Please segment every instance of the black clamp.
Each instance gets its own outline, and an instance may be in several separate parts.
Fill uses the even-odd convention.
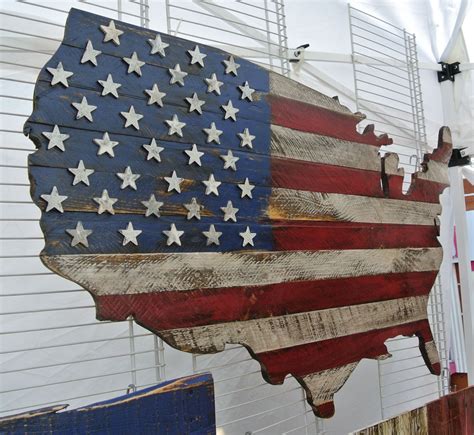
[[[452,154],[450,160],[448,164],[448,167],[461,166],[466,166],[470,164],[471,160],[470,156],[462,152],[462,151],[467,148],[455,148],[452,150]]]
[[[461,73],[460,68],[459,69],[460,62],[455,62],[450,64],[442,62],[438,62],[441,66],[442,70],[437,72],[438,76],[438,82],[443,82],[447,80],[453,81],[453,83],[455,79],[454,77],[455,75]]]

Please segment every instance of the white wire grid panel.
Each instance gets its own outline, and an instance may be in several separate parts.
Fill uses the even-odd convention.
[[[415,35],[349,5],[349,17],[357,109],[365,113],[367,117],[360,127],[374,122],[377,134],[386,133],[393,138],[394,145],[388,146],[400,156],[400,167],[405,169],[404,189],[408,191],[412,173],[420,169],[423,154],[428,151]],[[441,359],[442,377],[436,377],[430,374],[424,363],[418,348],[418,338],[395,338],[387,342],[388,351],[393,354],[392,358],[379,362],[380,392],[383,418],[388,418],[421,405],[448,392],[449,377],[448,366],[448,352],[446,346],[446,329],[441,286],[438,278],[431,292],[428,307],[428,316]]]
[[[247,2],[241,0],[229,1],[201,0],[166,0],[166,6],[168,33],[215,46],[237,55],[244,56],[261,65],[285,75],[289,74],[290,68],[288,58],[288,51],[284,4],[284,0],[259,0]]]
[[[130,321],[115,323],[95,320],[95,306],[89,294],[75,284],[52,273],[42,265],[38,255],[44,244],[39,222],[40,212],[30,199],[27,169],[27,158],[34,146],[22,133],[23,124],[31,112],[34,84],[40,69],[56,49],[62,39],[63,25],[69,9],[74,6],[141,25],[148,25],[147,8],[145,2],[101,2],[97,4],[91,1],[31,2],[4,1],[0,12],[1,26],[0,128],[2,139],[0,150],[0,367],[0,416],[54,403],[68,403],[73,407],[123,394],[132,383],[132,388],[153,384],[164,378],[163,344],[152,334]]]

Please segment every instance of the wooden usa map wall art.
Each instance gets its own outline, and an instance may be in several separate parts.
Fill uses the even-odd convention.
[[[447,163],[452,149],[449,129],[440,130],[438,149],[424,158],[423,171],[415,175],[409,194],[402,194],[403,170],[397,169],[398,157],[393,153],[380,158],[379,148],[392,142],[386,135],[377,137],[369,125],[361,135],[355,127],[364,117],[347,109],[335,99],[217,49],[71,8],[61,46],[40,72],[34,94],[34,109],[23,130],[38,147],[29,160],[32,199],[42,211],[41,226],[47,242],[40,258],[48,268],[86,288],[95,299],[98,319],[123,320],[130,316],[179,350],[197,353],[222,352],[226,343],[241,343],[260,364],[266,381],[280,385],[289,373],[301,384],[316,415],[326,418],[334,414],[333,397],[362,358],[380,359],[389,356],[383,341],[398,335],[417,336],[426,365],[433,374],[441,369],[427,318],[427,300],[442,259],[435,220],[440,213],[439,195],[447,185]]]

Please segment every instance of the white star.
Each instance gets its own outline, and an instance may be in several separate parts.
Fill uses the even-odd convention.
[[[228,151],[227,155],[220,155],[221,159],[225,160],[224,161],[224,169],[229,169],[229,168],[235,171],[237,170],[236,166],[236,162],[241,158],[233,156],[232,150],[228,150]]]
[[[243,238],[242,245],[244,248],[247,244],[248,245],[254,246],[253,238],[254,239],[256,235],[256,233],[254,233],[250,232],[250,229],[247,225],[246,231],[244,232],[239,233],[239,235]]]
[[[209,143],[213,141],[217,143],[218,144],[220,144],[220,140],[219,136],[224,132],[222,130],[218,130],[214,122],[212,122],[210,128],[204,128],[203,131],[208,135],[207,139],[207,143]]]
[[[209,195],[213,193],[217,196],[219,196],[218,188],[222,183],[218,181],[216,181],[213,174],[211,174],[208,180],[203,180],[202,182],[206,187],[205,195]]]
[[[61,134],[58,126],[56,125],[55,125],[52,132],[42,132],[42,133],[49,141],[47,149],[50,149],[56,147],[60,149],[61,151],[65,151],[64,141],[68,139],[70,136],[66,134]]]
[[[220,232],[216,231],[215,226],[211,224],[208,231],[203,231],[202,233],[207,239],[206,246],[208,246],[212,244],[219,245],[220,245],[219,239],[222,234],[222,232]]]
[[[238,87],[241,91],[242,95],[241,96],[241,100],[244,100],[246,97],[249,101],[253,101],[252,95],[255,91],[255,89],[249,87],[248,81],[246,81],[243,86],[238,86]]]
[[[51,81],[51,86],[53,86],[57,84],[57,83],[61,83],[66,87],[68,87],[68,83],[67,79],[71,76],[73,75],[73,73],[69,71],[64,70],[62,63],[63,62],[59,62],[56,68],[47,68],[48,72],[52,74],[54,76],[53,77]]]
[[[139,174],[133,174],[132,170],[131,170],[130,166],[127,166],[124,172],[125,173],[117,173],[116,175],[121,179],[122,179],[121,189],[126,189],[124,188],[129,187],[133,189],[133,190],[137,190],[136,181],[142,176]]]
[[[202,114],[202,110],[201,106],[205,104],[205,101],[199,99],[196,93],[194,93],[192,97],[185,97],[186,101],[190,104],[189,111],[189,112],[193,112],[195,110],[200,114]]]
[[[152,88],[152,89],[148,90],[148,89],[144,91],[150,96],[148,97],[150,97],[147,104],[151,105],[155,103],[161,107],[163,107],[163,103],[162,99],[166,96],[166,93],[160,91],[156,83],[155,83]]]
[[[202,207],[201,205],[197,203],[197,201],[195,197],[191,198],[191,203],[187,204],[184,204],[184,206],[188,211],[187,216],[187,220],[189,220],[193,218],[194,217],[198,220],[202,219],[201,218],[200,212]]]
[[[93,200],[97,203],[99,204],[98,213],[99,214],[103,214],[101,213],[107,212],[113,215],[115,214],[115,212],[113,208],[113,205],[117,202],[117,198],[110,198],[107,190],[105,188],[102,193],[101,197],[94,197]]]
[[[135,112],[134,105],[130,106],[130,107],[128,112],[120,112],[121,114],[125,119],[125,128],[132,126],[137,130],[139,130],[139,125],[138,121],[142,119],[143,115],[140,114]]]
[[[231,118],[234,121],[236,121],[236,115],[239,111],[239,109],[233,107],[232,101],[230,99],[227,104],[228,105],[221,105],[222,108],[225,112],[224,120],[225,119]]]
[[[226,206],[225,207],[221,207],[221,209],[224,213],[224,221],[233,220],[231,221],[237,222],[236,215],[236,214],[239,210],[238,208],[234,208],[232,202],[228,201]]]
[[[173,119],[164,121],[168,124],[169,128],[168,135],[170,135],[177,134],[178,136],[183,137],[182,129],[186,126],[186,123],[182,122],[179,121],[178,117],[175,113],[172,118]]]
[[[102,52],[93,48],[92,42],[89,39],[88,41],[82,57],[81,60],[81,64],[88,62],[88,61],[97,66],[97,56],[101,54]]]
[[[191,150],[184,150],[184,151],[189,157],[188,165],[192,165],[190,164],[195,163],[199,166],[201,166],[201,162],[200,158],[205,154],[203,152],[199,152],[197,148],[196,144],[193,144]]]
[[[85,247],[89,247],[87,237],[94,231],[85,229],[84,228],[81,221],[78,221],[75,229],[66,229],[66,232],[73,237],[72,241],[71,242],[71,246],[73,247],[79,244],[81,244],[85,246]]]
[[[88,177],[95,172],[93,169],[86,169],[84,165],[83,160],[80,160],[77,168],[68,168],[69,171],[74,175],[73,186],[81,182],[82,182],[88,186],[90,185],[89,179]]]
[[[248,148],[252,149],[253,147],[252,141],[255,139],[255,136],[251,135],[248,128],[245,128],[243,132],[242,133],[238,133],[238,135],[241,139],[241,141],[240,146],[243,147],[247,146]]]
[[[123,246],[127,245],[130,242],[137,246],[138,246],[138,243],[137,238],[142,232],[142,230],[135,230],[132,223],[133,222],[129,222],[126,229],[122,229],[118,230],[122,235],[124,237],[123,242]]]
[[[147,160],[155,159],[156,161],[161,162],[161,158],[160,153],[165,149],[162,147],[157,146],[156,142],[154,138],[152,138],[150,144],[143,144],[142,146],[148,151]]]
[[[117,93],[118,88],[122,86],[121,84],[113,82],[113,78],[111,74],[108,74],[107,79],[108,80],[98,80],[98,82],[103,88],[101,95],[104,96],[110,93],[111,94],[116,98],[118,98],[118,91]]]
[[[64,212],[62,205],[62,202],[66,200],[69,196],[65,196],[59,195],[58,191],[56,186],[54,186],[50,194],[43,194],[42,193],[41,198],[47,202],[47,205],[46,212],[48,212],[53,209],[55,209],[62,213]]]
[[[179,177],[177,177],[176,171],[173,171],[171,177],[164,177],[165,181],[169,184],[167,192],[168,191],[169,192],[173,190],[175,190],[179,193],[181,193],[180,185],[181,183],[184,179]]]
[[[233,73],[236,77],[237,75],[237,70],[240,66],[240,64],[236,63],[233,56],[230,56],[228,60],[224,60],[223,62],[226,67],[225,72],[227,74]]]
[[[128,64],[128,68],[127,73],[129,74],[133,72],[135,72],[138,76],[142,76],[141,67],[146,64],[145,63],[145,62],[139,60],[136,52],[133,52],[131,58],[128,58],[124,57],[123,60]]]
[[[151,50],[150,54],[154,54],[159,53],[161,57],[166,57],[165,50],[168,46],[169,48],[169,44],[162,42],[160,35],[156,34],[154,41],[153,39],[148,39],[148,41],[151,46]]]
[[[213,73],[210,78],[206,78],[204,79],[208,86],[207,92],[209,93],[214,92],[218,95],[221,95],[221,91],[220,88],[224,83],[218,80],[216,75],[217,74]]]
[[[244,183],[242,184],[238,184],[238,187],[242,190],[241,194],[241,198],[243,198],[246,196],[248,196],[250,198],[252,198],[252,191],[255,187],[255,186],[250,184],[248,178],[246,178]]]
[[[119,142],[117,141],[111,141],[107,132],[105,132],[102,139],[98,139],[98,138],[92,140],[99,146],[99,149],[97,153],[97,155],[101,155],[105,153],[109,154],[112,157],[116,156],[114,154],[113,148],[119,144]]]
[[[208,56],[207,55],[200,52],[198,45],[196,45],[194,49],[195,50],[189,50],[187,51],[191,57],[190,64],[194,64],[197,63],[202,67],[204,67],[204,64],[203,59]]]
[[[118,29],[116,29],[115,24],[113,20],[110,20],[109,24],[108,26],[102,25],[100,25],[101,30],[104,32],[104,38],[103,42],[113,41],[114,44],[118,46],[120,43],[119,38],[124,32]]]
[[[148,201],[142,201],[141,203],[147,208],[145,214],[146,218],[152,215],[156,215],[154,216],[159,217],[161,216],[159,208],[165,203],[157,201],[154,194],[152,194],[149,199]]]
[[[97,106],[89,105],[86,97],[83,97],[81,103],[72,103],[72,104],[77,110],[77,112],[76,119],[80,119],[84,117],[90,122],[93,122],[92,111],[96,110]]]
[[[174,69],[168,69],[169,72],[171,76],[170,83],[171,84],[177,83],[182,86],[184,86],[184,78],[189,74],[181,70],[180,65],[176,64]]]
[[[180,231],[176,229],[175,223],[171,224],[170,230],[164,230],[163,233],[168,237],[167,242],[167,246],[169,246],[173,244],[174,243],[180,246],[181,246],[181,243],[180,238],[184,233],[184,231]]]

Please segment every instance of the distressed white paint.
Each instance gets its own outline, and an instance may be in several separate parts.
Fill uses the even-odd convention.
[[[311,393],[314,405],[320,405],[324,403],[330,402],[333,400],[333,396],[344,384],[352,372],[357,367],[358,362],[354,362],[346,365],[321,371],[304,376],[302,380],[306,385],[306,387]]]
[[[269,72],[269,87],[270,93],[279,96],[324,108],[329,110],[348,115],[353,116],[355,120],[361,120],[363,118],[354,114],[346,107],[340,104],[338,100],[334,99],[323,94],[296,81],[290,80],[279,74],[273,72]]]
[[[265,352],[292,347],[335,338],[382,329],[426,319],[426,309],[428,296],[417,296],[328,309],[322,310],[249,320],[221,323],[189,328],[183,328],[161,331],[163,337],[180,349],[200,353],[206,353],[224,349],[226,343],[247,345],[256,353]]]
[[[277,157],[287,158],[325,164],[380,172],[381,168],[381,160],[378,152],[379,148],[375,146],[343,140],[327,136],[299,131],[288,128],[275,125],[271,125],[271,155]]]
[[[290,190],[291,189],[272,189],[268,213],[271,219],[331,221],[337,221],[371,223],[392,224],[425,225],[433,225],[435,217],[441,213],[441,206],[437,204],[393,199],[367,197],[363,196]]]
[[[431,364],[439,363],[440,361],[438,352],[434,341],[430,341],[425,343],[425,349],[427,354],[428,360],[429,360]]]
[[[427,172],[420,172],[417,174],[417,178],[432,181],[444,184],[449,185],[448,168],[447,164],[435,161],[429,161],[427,165]]]
[[[41,256],[46,265],[60,274],[80,284],[97,295],[118,294],[133,294],[164,291],[181,291],[202,288],[217,288],[243,286],[258,286],[283,282],[316,280],[395,273],[430,271],[438,270],[442,257],[442,248],[406,248],[404,249],[305,251],[266,251],[231,253],[219,253],[127,254],[115,254]]]

